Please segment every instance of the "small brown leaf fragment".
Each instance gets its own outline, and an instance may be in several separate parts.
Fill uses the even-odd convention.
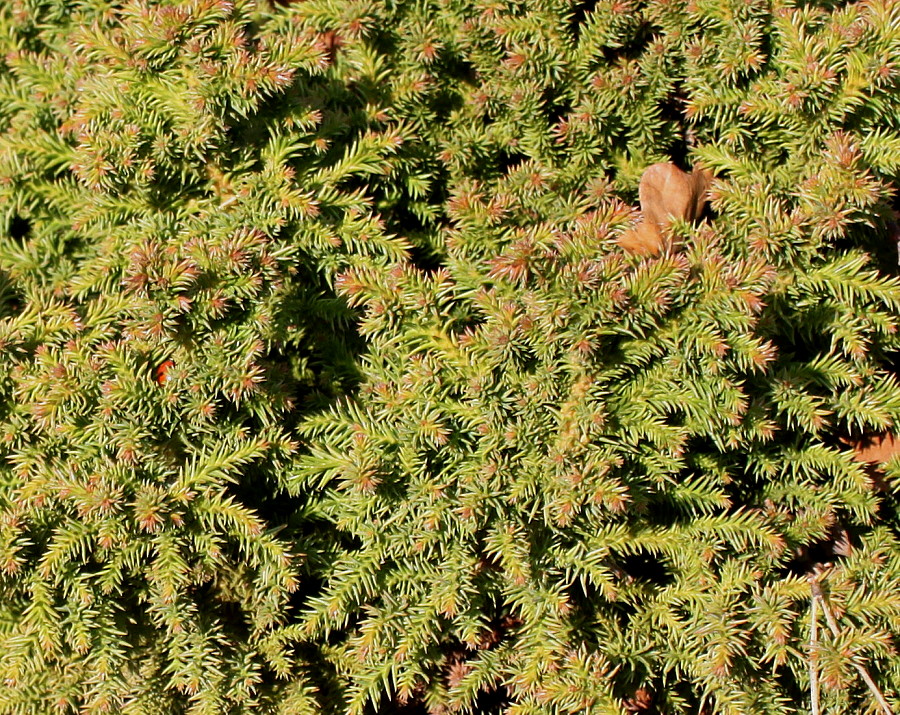
[[[890,433],[881,433],[883,434],[866,435],[861,438],[843,440],[853,448],[853,458],[857,461],[872,464],[882,464],[892,459],[895,455],[900,454],[900,438]]]
[[[160,385],[164,384],[169,378],[168,372],[175,364],[172,359],[166,359],[153,369],[152,375],[154,382]]]

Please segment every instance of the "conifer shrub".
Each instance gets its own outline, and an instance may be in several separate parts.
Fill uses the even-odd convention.
[[[386,234],[363,179],[387,171],[402,138],[398,130],[379,131],[366,113],[365,92],[333,76],[324,38],[246,0],[192,0],[185,2],[17,1],[0,6],[0,205],[3,215],[0,267],[3,288],[0,540],[0,713],[153,713],[322,712],[304,674],[304,661],[286,637],[305,552],[319,552],[282,531],[297,505],[278,501],[296,445],[290,426],[304,407],[340,394],[357,380],[352,315],[331,289],[335,273],[358,260],[400,260],[406,245]]]
[[[419,122],[418,145],[431,160],[431,192],[447,197],[427,239],[437,259],[399,261],[390,272],[357,266],[341,275],[340,290],[364,312],[360,329],[368,343],[359,395],[301,425],[308,449],[291,489],[315,500],[349,541],[304,617],[307,637],[328,640],[350,712],[394,712],[406,702],[431,712],[586,713],[809,713],[813,696],[833,712],[879,712],[878,697],[896,707],[900,676],[892,638],[898,622],[897,463],[866,467],[851,447],[855,440],[895,430],[900,402],[894,364],[900,303],[893,209],[900,158],[897,3],[609,2],[536,2],[383,4],[371,43],[394,51],[397,116]],[[696,227],[677,222],[661,255],[631,255],[619,242],[638,218],[633,208],[639,176],[650,163],[671,160],[712,170],[711,210]],[[302,2],[290,10],[308,21],[320,8]]]
[[[3,407],[0,411],[0,713],[447,713],[809,713],[815,693],[823,712],[877,712],[879,697],[900,708],[900,668],[892,640],[898,625],[897,461],[867,467],[851,445],[895,429],[900,405],[894,362],[899,307],[893,187],[900,173],[900,9],[892,2],[623,1],[365,0],[13,0],[0,6],[0,281]],[[676,220],[656,255],[636,255],[622,239],[638,221],[637,186],[645,167],[664,160],[712,172],[711,208],[695,225]]]

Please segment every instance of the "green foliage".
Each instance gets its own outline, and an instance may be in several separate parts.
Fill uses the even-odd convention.
[[[376,45],[403,46],[427,17],[441,41],[432,58],[401,51],[393,81],[396,92],[419,71],[432,89],[396,111],[428,119],[418,138],[438,158],[448,199],[430,240],[442,264],[436,272],[402,261],[389,273],[366,267],[345,272],[339,285],[350,302],[365,309],[360,330],[370,343],[361,371],[368,377],[355,399],[302,425],[309,451],[295,477],[295,493],[324,496],[321,507],[341,533],[354,537],[305,615],[305,631],[316,640],[351,626],[334,655],[352,713],[414,698],[434,712],[601,713],[656,707],[663,712],[781,713],[809,711],[809,659],[818,659],[824,706],[847,713],[876,707],[852,663],[866,663],[892,701],[898,688],[890,634],[899,613],[895,604],[863,605],[865,593],[891,593],[900,577],[884,560],[896,558],[893,487],[856,461],[841,438],[892,429],[900,415],[900,394],[892,366],[900,292],[894,251],[885,237],[898,167],[897,14],[893,3],[862,3],[831,11],[754,3],[599,3],[587,8],[543,1],[530,3],[400,4]],[[644,261],[624,254],[615,241],[634,220],[627,204],[643,167],[675,155],[714,169],[713,214],[699,229],[680,224],[674,250]],[[825,561],[835,562],[823,579],[843,622],[841,639],[824,633],[810,655],[808,570]]]
[[[0,250],[0,268],[6,288],[0,335],[4,346],[0,555],[2,577],[1,712],[319,712],[300,659],[284,632],[291,624],[290,595],[298,590],[304,545],[279,533],[290,513],[277,502],[296,445],[289,428],[299,407],[347,390],[355,378],[350,313],[330,292],[334,273],[356,260],[398,259],[406,246],[385,233],[359,178],[386,171],[401,139],[399,131],[380,132],[345,114],[364,99],[347,89],[333,90],[325,49],[317,38],[281,17],[262,15],[252,2],[13,3],[0,10],[4,63],[1,80],[0,195],[7,231]]]
[[[895,708],[900,707],[900,670],[891,639],[900,624],[897,459],[878,471],[854,460],[850,440],[897,429],[900,398],[894,364],[900,308],[892,187],[900,174],[900,11],[894,2],[621,1],[367,0],[13,0],[0,8],[0,333],[5,357],[0,367],[0,713],[394,713],[405,705],[435,713],[782,713],[810,711],[812,663],[827,712],[877,712],[856,666],[864,666]],[[712,210],[697,227],[677,222],[671,248],[652,258],[631,257],[616,241],[635,221],[636,184],[647,165],[669,160],[713,169]],[[823,620],[811,645],[811,574],[838,623],[835,634]]]

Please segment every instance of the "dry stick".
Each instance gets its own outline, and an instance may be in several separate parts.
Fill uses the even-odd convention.
[[[813,590],[810,607],[810,657],[809,661],[811,698],[811,715],[820,715],[819,702],[818,659],[818,635],[817,608],[818,600],[815,594],[815,586],[812,586]]]
[[[893,711],[867,670],[863,665],[852,662],[852,664],[859,673],[874,697],[879,704],[886,715],[893,715]],[[812,578],[811,583],[813,598],[819,602],[825,616],[827,624],[832,633],[836,638],[840,636],[840,630],[823,594],[817,580]]]

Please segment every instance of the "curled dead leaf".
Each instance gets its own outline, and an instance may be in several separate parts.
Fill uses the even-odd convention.
[[[658,255],[667,245],[666,229],[674,220],[694,221],[701,215],[707,200],[712,173],[703,167],[694,167],[691,173],[684,172],[672,163],[664,162],[651,165],[643,173],[639,188],[639,194],[642,216],[641,221],[632,229],[623,234],[618,242],[623,249],[635,255]]]

